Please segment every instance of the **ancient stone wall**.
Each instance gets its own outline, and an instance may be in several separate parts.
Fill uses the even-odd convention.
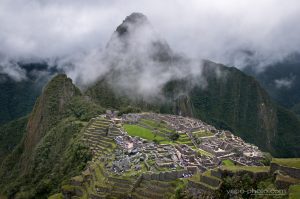
[[[249,176],[255,180],[259,180],[267,177],[268,175],[269,177],[269,173],[267,171],[261,172],[253,172],[244,170],[238,171],[221,170],[219,170],[223,173],[222,174],[223,177],[228,176],[235,176],[233,175],[242,176],[248,174]]]
[[[193,189],[201,191],[201,190],[203,191],[207,191],[211,192],[216,191],[212,189],[207,186],[203,185],[204,184],[194,182],[189,180],[188,183],[187,187],[190,189]]]
[[[211,175],[218,178],[222,178],[222,174],[219,170],[215,171],[217,170],[211,170]]]
[[[133,187],[131,192],[132,192],[139,186],[143,179],[143,175],[140,175],[137,179],[133,185]]]
[[[277,170],[283,171],[284,172],[288,175],[294,178],[300,179],[300,169],[295,168],[291,167],[288,167],[276,164],[277,163],[271,163],[270,168],[270,173],[272,174]]]
[[[201,176],[200,181],[204,183],[214,187],[218,187],[220,184],[220,180],[210,177],[206,176],[202,175],[204,176]]]
[[[149,180],[166,181],[170,181],[175,180],[179,178],[183,177],[183,174],[188,174],[188,171],[186,170],[179,170],[177,171],[172,171],[156,173],[152,173],[148,172],[149,173],[143,173],[142,176],[144,180]]]
[[[276,179],[275,182],[276,188],[279,189],[284,189],[288,190],[290,186],[294,184],[294,183],[281,180]]]

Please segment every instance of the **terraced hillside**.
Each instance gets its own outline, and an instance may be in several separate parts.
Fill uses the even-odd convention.
[[[133,193],[132,196],[133,199],[147,199],[151,198],[160,199],[170,198],[171,196],[175,194],[176,187],[178,182],[173,181],[169,181],[165,182],[166,181],[150,180],[145,180],[143,179],[139,186],[136,188],[135,188]]]
[[[104,118],[94,118],[96,119],[92,119],[91,125],[88,127],[84,134],[84,140],[90,148],[93,153],[93,158],[94,162],[95,160],[111,156],[113,150],[116,146],[114,140],[116,136],[120,135],[120,130],[114,127],[110,121]]]
[[[147,168],[144,164],[148,161],[149,165],[151,161],[146,159],[140,170],[131,169],[123,172],[115,172],[113,165],[116,159],[118,148],[115,140],[117,136],[124,135],[124,133],[114,124],[112,120],[109,120],[104,117],[99,116],[99,117],[91,119],[88,126],[85,131],[82,141],[86,143],[92,152],[93,156],[92,161],[89,162],[87,168],[78,176],[73,177],[68,183],[62,186],[61,193],[50,196],[53,198],[91,198],[95,199],[106,198],[126,198],[128,197],[146,199],[144,198],[169,198],[175,194],[176,187],[183,183],[183,180],[178,179],[185,171],[174,172],[168,173],[169,169],[156,169],[155,173],[151,172],[147,172]],[[149,176],[153,175],[156,180],[150,179],[150,180],[143,176],[146,172]],[[165,145],[158,145],[162,150]]]
[[[74,177],[70,180],[70,184],[64,185],[62,188],[62,193],[64,197],[69,198],[73,197],[90,198],[106,198],[107,196],[119,198],[130,193],[137,176],[125,176],[127,177],[113,176],[107,172],[105,166],[114,158],[113,154],[116,147],[114,139],[117,136],[121,134],[119,129],[113,126],[113,123],[109,120],[102,117],[98,117],[93,119],[92,119],[89,126],[84,133],[83,141],[88,145],[91,150],[93,154],[92,160],[88,165],[86,170],[79,176]]]
[[[207,196],[213,197],[217,197],[217,193],[220,188],[222,184],[221,174],[214,170],[209,170],[201,174],[199,173],[193,176],[192,178],[188,179],[188,183],[187,187],[188,193],[194,197],[192,198],[204,198]]]

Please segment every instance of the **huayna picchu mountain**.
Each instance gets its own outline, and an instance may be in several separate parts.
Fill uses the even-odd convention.
[[[226,187],[234,188],[231,181],[224,177],[235,176],[235,180],[242,182],[241,186],[251,184],[259,189],[258,182],[272,186],[282,185],[282,178],[291,178],[285,188],[298,182],[299,176],[288,173],[278,173],[273,170],[285,170],[275,165],[287,165],[298,170],[298,164],[279,160],[268,168],[270,157],[261,151],[269,152],[275,157],[300,157],[300,122],[296,115],[277,105],[254,78],[233,67],[229,67],[206,60],[195,61],[174,53],[167,43],[154,30],[146,16],[139,13],[134,13],[125,19],[113,34],[105,49],[103,62],[110,70],[82,91],[64,74],[57,75],[45,86],[31,113],[27,116],[0,126],[0,193],[9,198],[47,198],[52,194],[51,198],[155,198],[218,197],[224,194]],[[279,176],[276,183],[270,174]],[[240,176],[241,173],[249,175],[245,178]],[[256,180],[249,182],[252,177]]]
[[[144,14],[134,13],[125,19],[121,25],[117,28],[107,46],[106,61],[110,67],[110,71],[99,79],[96,83],[87,89],[86,94],[97,103],[104,107],[123,109],[127,107],[134,107],[149,110],[191,116],[201,119],[222,128],[229,129],[246,140],[277,156],[294,157],[299,156],[300,142],[299,135],[300,123],[294,114],[274,103],[267,93],[254,78],[247,75],[235,68],[229,67],[206,60],[197,63],[202,73],[190,73],[181,68],[188,67],[193,63],[187,59],[173,52],[165,41],[158,36]],[[148,86],[144,86],[144,74],[152,74],[154,80],[161,82],[160,74],[173,75],[169,80],[159,84],[152,82],[157,86],[159,91],[153,94],[152,90],[147,92]],[[141,36],[146,30],[147,34],[147,39]],[[173,74],[174,70],[179,70],[181,74]]]

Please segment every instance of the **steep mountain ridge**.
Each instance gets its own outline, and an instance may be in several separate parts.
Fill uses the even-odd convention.
[[[0,174],[1,178],[0,185],[0,190],[5,193],[8,197],[21,198],[43,198],[51,192],[58,190],[63,180],[68,179],[72,176],[76,175],[84,168],[86,163],[91,157],[88,149],[80,140],[82,133],[90,118],[103,112],[103,109],[82,96],[81,92],[65,74],[55,76],[45,87],[42,94],[37,101],[33,110],[29,117],[26,127],[18,129],[22,131],[23,137],[18,144],[14,147],[12,152],[5,157],[1,164]],[[9,132],[13,130],[15,126],[8,126],[5,130]],[[23,120],[16,121],[20,126],[24,124]]]
[[[25,139],[25,151],[31,151],[44,135],[44,133],[50,130],[56,123],[60,121],[63,117],[65,113],[67,104],[73,97],[81,95],[81,93],[79,89],[73,85],[72,80],[65,75],[59,75],[54,77],[44,89],[43,93],[38,99],[29,118],[27,129],[27,133]]]

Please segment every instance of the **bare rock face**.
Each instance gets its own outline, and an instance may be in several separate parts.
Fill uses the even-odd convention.
[[[72,80],[65,75],[58,75],[52,79],[44,89],[42,94],[37,101],[31,114],[27,126],[27,130],[24,142],[25,151],[30,152],[50,128],[58,122],[65,115],[66,107],[71,98],[77,95],[81,95],[80,91],[74,84],[73,86]]]

